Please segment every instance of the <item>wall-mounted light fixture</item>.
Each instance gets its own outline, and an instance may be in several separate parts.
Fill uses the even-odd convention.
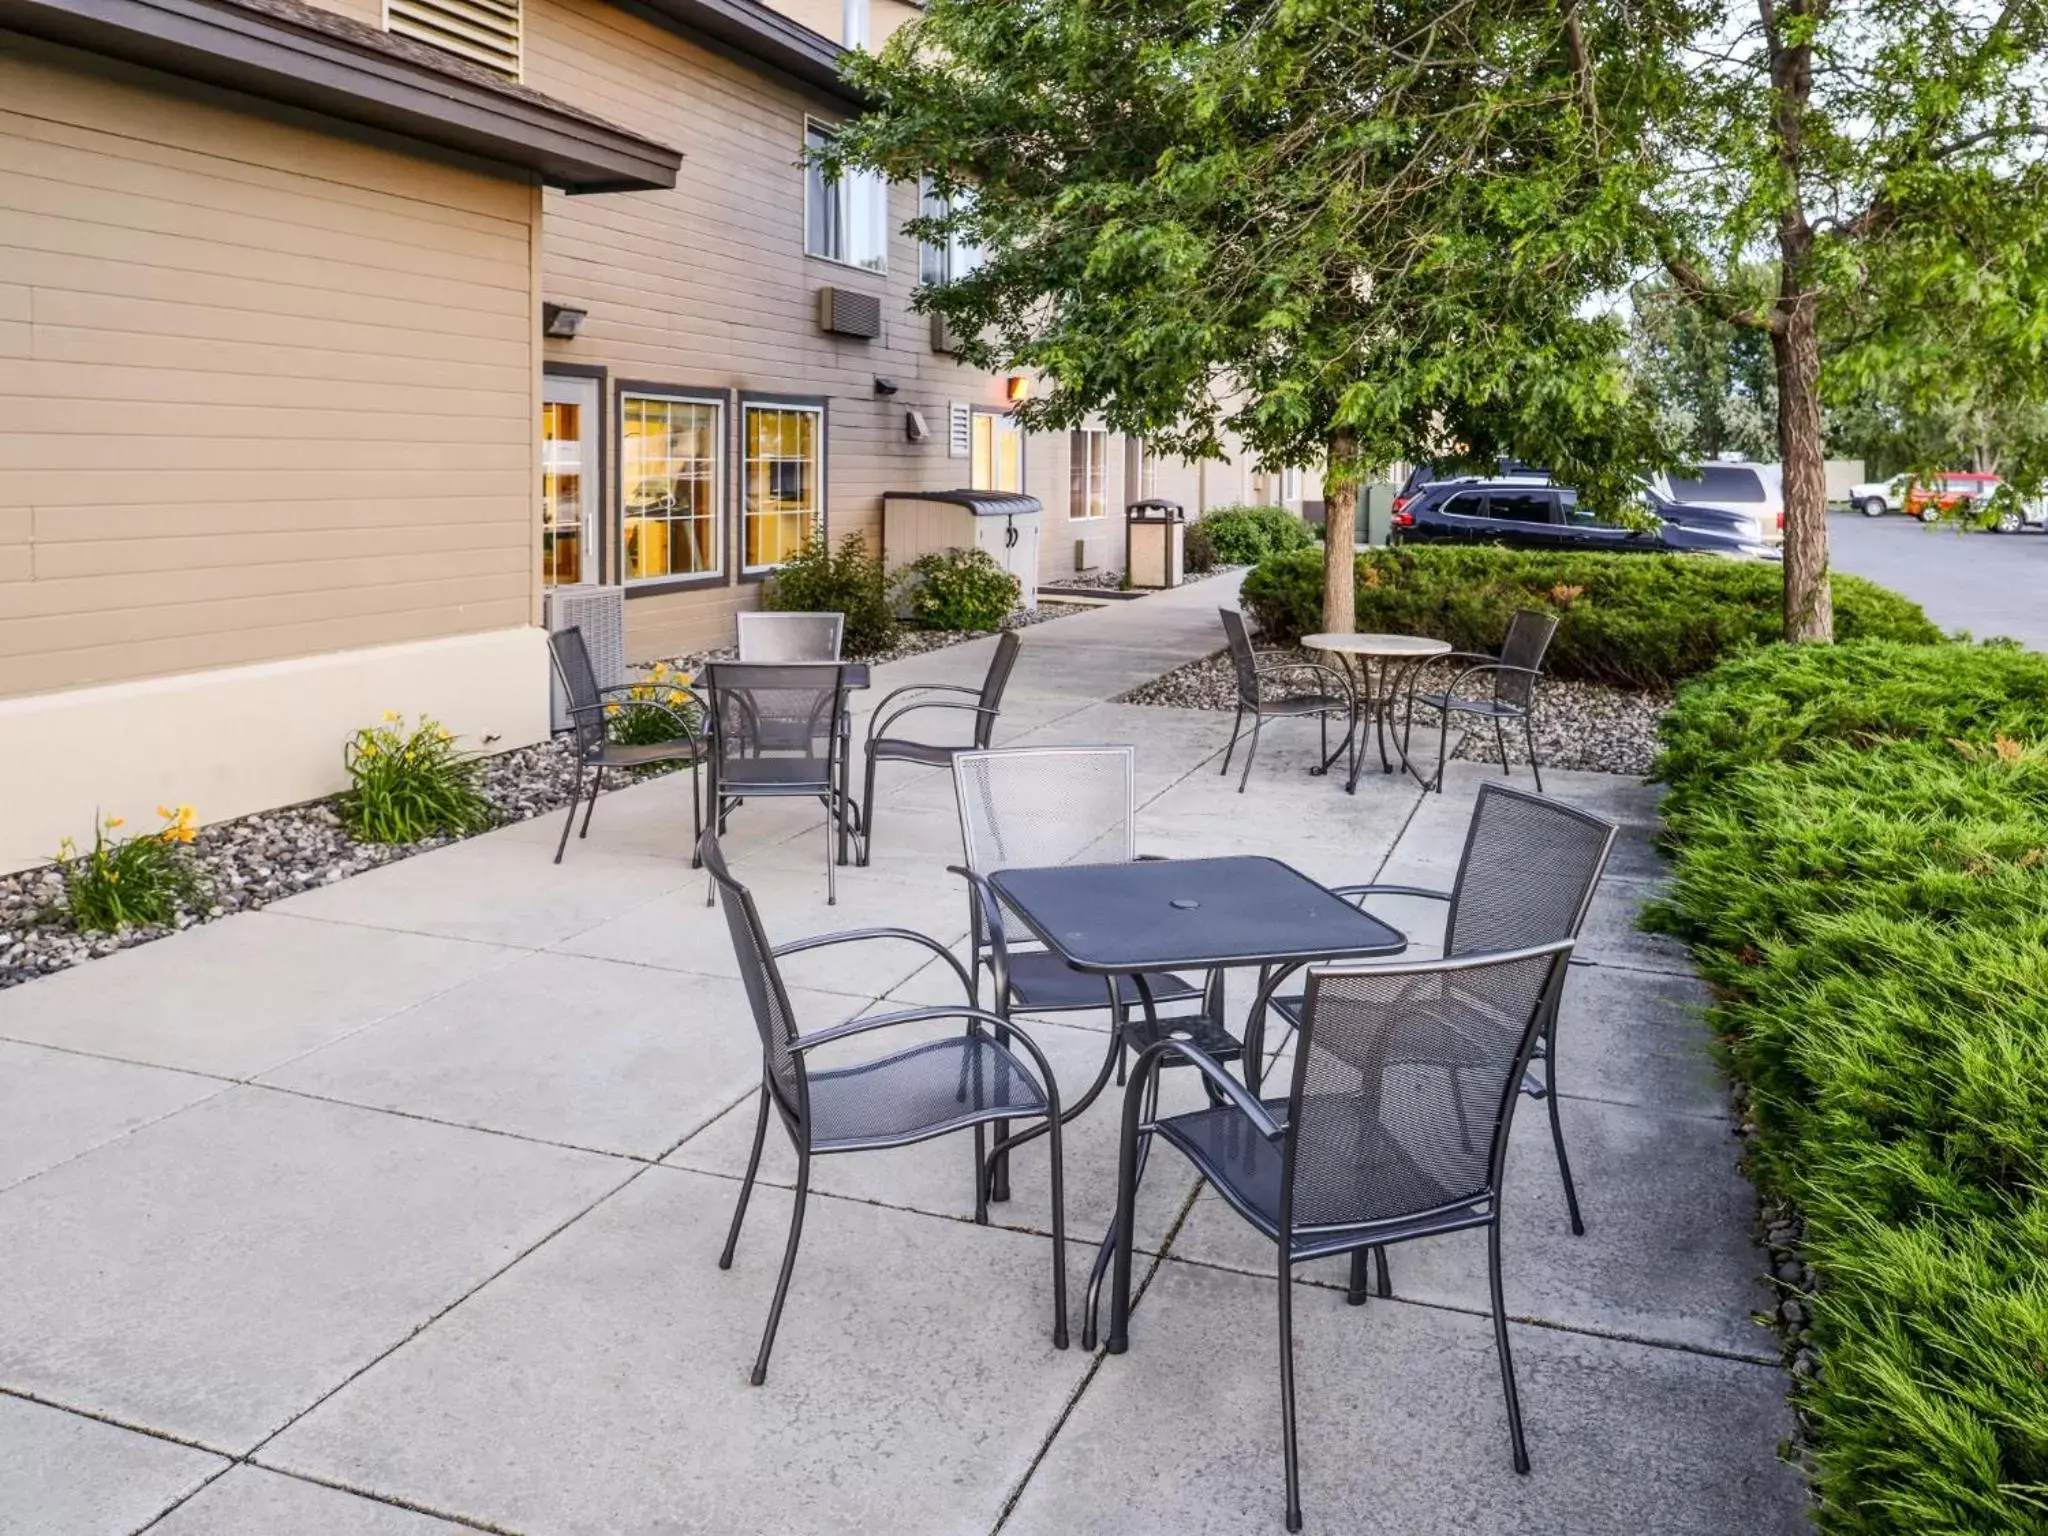
[[[557,339],[572,339],[578,335],[587,316],[586,310],[551,302],[543,302],[543,334],[547,337]]]
[[[1031,395],[1031,379],[1024,375],[1012,375],[1006,379],[1006,396],[1011,403],[1026,401]]]
[[[876,397],[881,398],[887,398],[896,395],[899,390],[899,385],[894,379],[878,376],[873,379],[873,390]]]

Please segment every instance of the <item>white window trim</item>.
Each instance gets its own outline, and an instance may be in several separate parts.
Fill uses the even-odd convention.
[[[824,254],[813,249],[810,188],[810,178],[816,167],[806,159],[802,168],[803,246],[805,258],[877,276],[887,276],[891,233],[889,207],[891,185],[871,172],[856,173],[857,178],[875,177],[880,187],[880,205],[878,213],[879,260],[872,265],[843,257]],[[807,155],[813,131],[835,137],[839,127],[830,121],[806,116],[804,120],[804,149]],[[841,221],[843,229],[851,230],[851,209],[846,200],[848,188],[856,182],[843,179],[835,185],[841,189]]]
[[[738,527],[740,570],[742,575],[759,575],[780,569],[781,562],[755,565],[745,562],[747,510],[747,419],[750,412],[800,412],[812,415],[817,423],[814,440],[816,450],[818,502],[813,528],[822,535],[827,529],[828,488],[826,481],[828,466],[825,407],[814,402],[777,400],[772,398],[750,398],[740,403],[738,457],[741,490],[738,499]]]
[[[711,581],[723,577],[727,567],[727,553],[724,542],[729,504],[730,440],[725,398],[714,395],[634,389],[619,390],[619,431],[618,560],[622,584],[628,587]],[[627,456],[625,422],[628,403],[635,400],[713,406],[716,420],[713,530],[715,559],[709,570],[642,576],[628,576],[625,546]]]
[[[1110,503],[1108,471],[1109,440],[1111,435],[1101,428],[1074,428],[1074,433],[1085,433],[1099,440],[1101,447],[1100,471],[1102,482],[1102,512],[1087,516],[1073,516],[1070,504],[1068,520],[1070,524],[1095,524],[1108,521]]]

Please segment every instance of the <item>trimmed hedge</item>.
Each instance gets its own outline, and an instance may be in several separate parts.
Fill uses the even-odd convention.
[[[1490,547],[1424,546],[1370,551],[1358,556],[1357,626],[1360,631],[1432,635],[1462,651],[1497,652],[1514,610],[1530,608],[1555,612],[1561,621],[1545,666],[1556,677],[1644,689],[1667,689],[1732,655],[1768,645],[1781,635],[1782,573],[1777,565],[1693,556],[1530,552]],[[1285,642],[1321,628],[1322,553],[1319,549],[1264,559],[1244,580],[1241,599],[1269,637]],[[1838,639],[1886,639],[1912,643],[1936,643],[1942,636],[1916,604],[1868,581],[1840,573],[1832,579]]]
[[[1810,1309],[1822,1367],[1800,1398],[1815,1438],[1819,1526],[1836,1536],[1966,1536],[2048,1531],[2048,657],[2008,648],[1866,644],[1768,650],[1730,663],[1681,691],[1661,730],[1675,880],[1647,921],[1688,941],[1719,998],[1712,1017],[1733,1071],[1750,1086],[1757,1181],[1804,1212],[1808,1260],[1820,1281]]]
[[[1188,570],[1203,573],[1218,565],[1251,565],[1288,550],[1319,548],[1314,530],[1298,516],[1279,506],[1233,506],[1214,509],[1187,527],[1184,554]]]

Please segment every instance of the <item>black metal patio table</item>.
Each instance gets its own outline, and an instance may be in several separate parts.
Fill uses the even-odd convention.
[[[1187,859],[1147,859],[1111,865],[1070,865],[994,871],[987,879],[999,897],[1051,951],[1076,971],[1108,977],[1132,976],[1146,1017],[1147,1033],[1157,1038],[1159,1023],[1146,975],[1185,969],[1211,971],[1258,967],[1263,978],[1245,1029],[1242,1060],[1245,1085],[1256,1096],[1261,1076],[1264,1016],[1271,998],[1284,979],[1311,962],[1388,957],[1406,950],[1406,936],[1278,860],[1260,855]],[[1093,1347],[1094,1300],[1112,1248],[1106,1238],[1090,1277],[1084,1346]],[[1102,1085],[1098,1083],[1071,1113],[1085,1107]],[[1113,1033],[1109,1049],[1113,1061],[1121,1043]]]

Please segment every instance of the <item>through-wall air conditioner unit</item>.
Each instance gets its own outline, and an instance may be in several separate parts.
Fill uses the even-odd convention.
[[[546,589],[543,620],[550,634],[579,627],[600,689],[618,686],[628,681],[624,627],[624,587],[598,584],[571,584]],[[568,730],[572,723],[566,698],[559,678],[550,664],[551,729],[557,732]]]
[[[818,317],[821,330],[831,334],[867,339],[879,337],[881,330],[881,303],[878,296],[849,289],[826,287],[819,290]]]

